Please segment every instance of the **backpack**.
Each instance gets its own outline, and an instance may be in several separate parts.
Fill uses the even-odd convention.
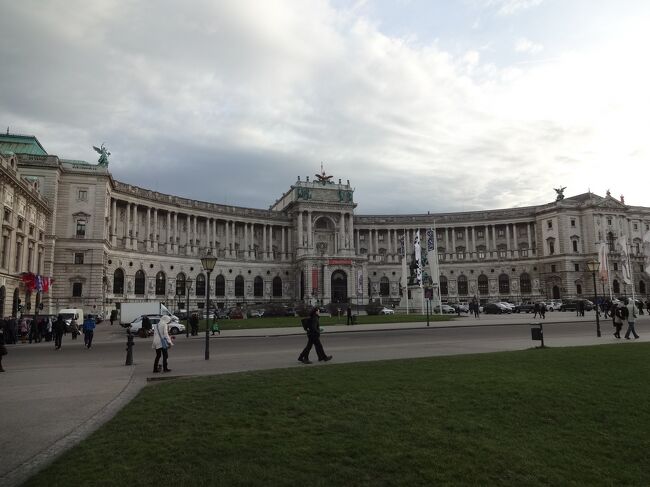
[[[309,331],[311,323],[311,318],[309,317],[305,318],[304,317],[301,321],[302,326],[305,331]]]

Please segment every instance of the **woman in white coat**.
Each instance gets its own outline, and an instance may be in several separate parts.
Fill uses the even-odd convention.
[[[168,324],[172,319],[166,315],[161,317],[160,321],[157,324],[153,325],[153,339],[152,348],[156,351],[156,355],[153,370],[154,374],[160,372],[159,363],[161,355],[163,359],[163,372],[172,372],[168,367],[168,350],[173,344],[172,340],[169,334],[168,328]]]

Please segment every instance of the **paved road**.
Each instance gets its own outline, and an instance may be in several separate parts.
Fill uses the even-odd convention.
[[[301,328],[287,328],[222,332],[221,336],[210,339],[211,360],[204,361],[204,338],[179,336],[170,355],[171,375],[151,374],[153,355],[149,340],[137,339],[134,350],[135,366],[125,367],[125,334],[121,328],[99,325],[92,350],[83,347],[83,341],[64,339],[62,350],[54,351],[52,343],[10,346],[4,362],[8,371],[0,376],[0,411],[0,485],[15,485],[91,432],[113,415],[143,387],[149,377],[215,374],[249,370],[305,366],[296,360],[306,340]],[[450,323],[439,323],[428,328],[421,323],[327,327],[322,339],[327,353],[334,355],[334,363],[339,363],[524,349],[536,345],[530,338],[531,315],[483,316],[481,320],[465,317]],[[577,318],[571,313],[549,313],[544,324],[546,346],[573,346],[614,342],[610,320],[602,323],[603,337],[596,338],[594,317]],[[650,318],[643,316],[637,326],[642,340],[650,339]]]

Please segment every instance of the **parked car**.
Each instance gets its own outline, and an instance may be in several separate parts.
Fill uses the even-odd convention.
[[[456,310],[451,306],[444,304],[440,306],[434,306],[433,311],[435,313],[452,314],[456,314]],[[441,308],[442,306],[442,311],[441,312]]]
[[[248,317],[253,318],[261,318],[264,314],[264,310],[256,309],[258,310],[250,310],[248,313]]]
[[[576,311],[580,302],[583,302],[585,311],[591,311],[594,307],[592,302],[586,299],[574,299],[570,300],[565,300],[562,304],[560,311]]]
[[[483,306],[483,313],[488,314],[507,314],[512,312],[511,308],[502,303],[498,302],[496,303],[488,303]]]
[[[535,304],[531,302],[527,302],[529,303],[522,303],[516,306],[515,308],[515,312],[518,313],[523,313],[521,312],[529,313],[533,312]]]
[[[128,328],[132,334],[139,334],[142,327],[142,320],[144,316],[148,317],[152,325],[156,324],[161,320],[161,315],[144,315],[137,318],[131,322]],[[170,335],[175,335],[181,333],[185,331],[185,326],[174,316],[168,326]]]
[[[383,307],[379,312],[379,314],[384,315],[392,315],[394,314],[394,310],[391,308]]]
[[[512,303],[511,303],[504,301],[500,301],[502,302],[497,302],[497,304],[507,308],[508,312],[513,313],[511,312],[515,312],[515,310],[516,306]]]
[[[285,316],[295,316],[296,314],[296,309],[293,307],[287,307],[285,311]]]
[[[228,314],[229,319],[244,319],[244,314],[241,308],[231,308]]]
[[[92,318],[94,319],[96,324],[98,324],[102,322],[103,320],[103,318],[101,314],[88,314],[87,313],[86,318]]]
[[[463,313],[469,313],[469,306],[465,304],[460,304],[456,303],[456,304],[451,305],[455,312],[458,313],[459,308],[460,310],[460,312]]]

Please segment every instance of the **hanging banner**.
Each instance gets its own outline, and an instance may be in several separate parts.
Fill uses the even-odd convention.
[[[363,295],[363,269],[358,270],[357,279],[357,294],[359,295]]]
[[[414,283],[422,287],[422,255],[420,241],[420,230],[418,229],[415,234],[414,241],[414,255],[415,263],[414,261],[415,269],[415,278]]]
[[[312,271],[312,295],[316,295],[318,293],[319,287],[319,273],[317,268],[313,268]]]

